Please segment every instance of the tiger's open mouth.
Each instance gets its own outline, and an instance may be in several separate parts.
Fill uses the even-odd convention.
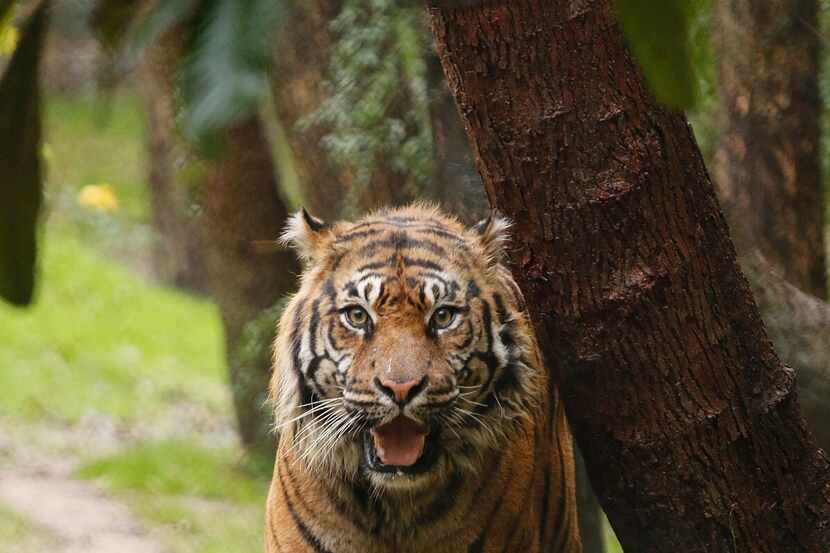
[[[367,469],[377,472],[391,474],[417,474],[429,470],[438,458],[437,433],[403,415],[400,415],[388,423],[374,427],[363,434],[363,460]]]

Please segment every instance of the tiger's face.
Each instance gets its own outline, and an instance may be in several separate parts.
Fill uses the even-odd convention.
[[[372,215],[361,221],[327,227],[303,212],[293,219],[288,233],[310,262],[299,293],[285,310],[277,340],[274,389],[285,438],[283,446],[313,469],[350,478],[365,478],[382,490],[410,490],[435,483],[456,470],[476,470],[486,452],[503,445],[519,417],[530,415],[538,392],[538,363],[525,357],[533,354],[532,335],[522,310],[519,292],[506,270],[497,263],[506,223],[493,218],[470,230],[429,208],[416,207]]]

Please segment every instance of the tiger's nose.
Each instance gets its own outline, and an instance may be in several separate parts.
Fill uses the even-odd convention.
[[[411,401],[422,391],[426,388],[428,379],[425,374],[422,378],[401,382],[395,380],[382,377],[374,377],[375,384],[380,391],[401,406],[405,405]]]

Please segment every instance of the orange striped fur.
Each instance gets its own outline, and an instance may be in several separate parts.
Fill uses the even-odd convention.
[[[576,523],[571,443],[561,403],[549,382],[519,289],[501,262],[508,224],[495,216],[470,229],[431,206],[419,205],[380,211],[355,222],[326,225],[302,211],[293,217],[284,236],[307,262],[300,289],[283,313],[275,346],[275,370],[272,384],[280,441],[267,507],[266,540],[268,553],[412,553],[581,552]],[[384,425],[404,416],[426,434],[421,454],[412,466],[386,465],[373,435]],[[384,383],[418,382],[405,397],[393,395]]]

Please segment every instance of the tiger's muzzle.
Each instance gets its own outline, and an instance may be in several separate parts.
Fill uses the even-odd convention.
[[[441,414],[453,404],[458,391],[432,389],[428,376],[412,379],[394,379],[375,376],[372,381],[376,401],[369,405],[351,405],[360,409],[368,422],[367,429],[362,434],[362,465],[366,470],[390,476],[414,475],[426,473],[434,467],[441,455]],[[348,402],[349,394],[345,396]]]

